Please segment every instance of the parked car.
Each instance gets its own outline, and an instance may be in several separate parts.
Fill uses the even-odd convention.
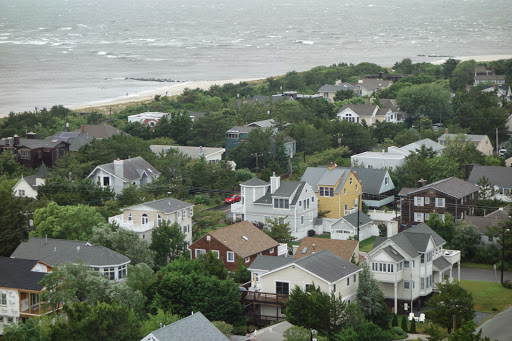
[[[225,203],[230,204],[234,204],[232,203],[239,202],[241,200],[241,196],[239,195],[233,195],[229,197],[228,196],[225,200]]]

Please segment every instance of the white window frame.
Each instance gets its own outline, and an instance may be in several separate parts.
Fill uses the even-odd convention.
[[[420,222],[420,223],[424,222],[424,213],[418,212],[414,212],[414,222]]]
[[[234,252],[230,251],[227,251],[226,256],[227,263],[228,262],[235,262],[235,256]]]
[[[217,250],[211,250],[211,252],[215,254],[218,260],[220,257],[220,252]]]
[[[144,213],[144,214],[141,215],[141,224],[148,224],[149,222],[149,217],[148,215]]]
[[[430,197],[425,197],[424,200],[425,205],[431,204],[430,203]]]
[[[445,198],[435,198],[435,207],[445,207]]]
[[[410,282],[408,281],[404,281],[403,284],[404,290],[410,290]]]
[[[414,196],[414,206],[424,206],[424,197]]]
[[[7,294],[5,293],[1,293],[0,296],[0,306],[7,306]]]
[[[250,261],[250,256],[246,257],[245,258],[245,263],[249,263]]]
[[[202,254],[206,254],[206,250],[204,249],[195,249],[194,254],[195,252],[195,258],[197,258]]]

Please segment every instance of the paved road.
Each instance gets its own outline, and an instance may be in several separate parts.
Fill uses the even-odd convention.
[[[496,315],[485,322],[479,329],[482,329],[482,336],[488,336],[492,341],[496,340],[503,341],[507,341],[512,340],[512,306],[506,310]]]
[[[496,274],[493,269],[489,269],[471,268],[461,267],[461,279],[468,280],[484,281],[495,282],[501,280],[501,274],[500,270],[496,270]],[[505,271],[504,276],[504,280],[508,280],[512,281],[512,272],[508,271]],[[457,266],[454,266],[452,272],[453,277],[457,279]]]

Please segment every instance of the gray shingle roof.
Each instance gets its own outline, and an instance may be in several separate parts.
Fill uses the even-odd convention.
[[[451,267],[451,263],[447,261],[444,257],[440,257],[433,260],[433,262],[434,267],[435,267],[440,271],[445,269]]]
[[[269,185],[269,183],[262,180],[258,178],[252,178],[242,183],[241,185],[248,186],[260,186]]]
[[[339,109],[338,113],[342,112],[348,108],[350,109],[357,114],[361,116],[371,116],[373,113],[378,107],[377,105],[367,104],[345,104]],[[384,111],[387,112],[388,110]]]
[[[512,210],[507,207],[499,208],[499,209],[484,216],[472,216],[466,215],[463,220],[475,226],[479,231],[479,232],[484,234],[487,233],[489,227],[493,226],[506,221],[510,219],[508,216],[512,214]]]
[[[51,140],[41,139],[36,139],[20,138],[20,143],[16,146],[20,147],[24,146],[30,149],[47,148],[55,148],[57,145],[62,144],[68,144],[56,138],[55,138]]]
[[[330,283],[338,281],[340,279],[360,270],[360,267],[338,256],[327,250],[323,250],[321,251],[302,258],[297,259],[294,263],[300,266]]]
[[[461,180],[455,177],[451,177],[424,186],[420,188],[411,190],[404,188],[400,191],[399,195],[404,195],[422,191],[426,189],[432,188],[443,192],[454,197],[458,198],[462,198],[478,191],[479,191],[479,187],[469,182]]]
[[[233,127],[226,132],[229,133],[231,132],[234,133],[248,133],[254,129],[257,129],[257,127],[247,126],[235,126]]]
[[[356,175],[362,186],[363,193],[374,194],[380,194],[380,190],[386,176],[388,170],[381,169],[357,168],[339,167],[341,169],[352,170]],[[389,181],[391,181],[391,177],[389,177]]]
[[[327,166],[323,167],[308,167],[300,180],[307,182],[312,187],[315,192],[319,192],[319,185],[331,186],[335,186],[339,179],[340,180],[340,184],[344,184],[350,172],[349,170],[337,167],[331,170],[329,170]],[[342,186],[338,186],[335,192],[340,193]]]
[[[15,259],[7,257],[0,257],[0,273],[2,274],[0,277],[0,287],[5,288],[19,289],[39,291],[44,287],[38,283],[44,278],[45,273],[31,271],[38,262],[38,260],[24,259]]]
[[[129,258],[119,253],[102,246],[93,246],[87,242],[57,239],[47,238],[49,239],[33,237],[26,242],[22,242],[10,256],[14,258],[29,259],[40,260],[52,266],[63,263],[69,262],[76,263],[80,260],[85,264],[93,266],[119,265],[131,262]]]
[[[166,198],[143,203],[124,208],[121,210],[144,210],[145,207],[161,212],[169,213],[177,211],[184,208],[188,208],[194,206],[191,204],[177,199],[171,198]]]
[[[106,123],[102,123],[97,125],[85,125],[83,129],[85,133],[89,136],[93,138],[100,139],[108,139],[114,135],[119,134],[127,135],[126,133]],[[77,129],[72,132],[81,132],[81,128]]]
[[[353,226],[357,228],[358,212],[355,212],[350,214],[343,217],[342,219],[344,219]],[[363,212],[359,212],[359,222],[360,226],[371,222],[372,220],[370,217]]]
[[[412,152],[415,152],[420,149],[423,144],[426,148],[431,148],[435,152],[440,151],[446,148],[446,147],[430,139],[426,138],[409,144],[399,148]]]
[[[265,195],[261,197],[254,201],[254,203],[259,204],[272,204],[272,198],[274,197],[291,198],[290,205],[294,205],[296,204],[305,185],[305,182],[293,181],[280,181],[280,187],[272,195],[270,191],[270,187],[267,188]],[[295,192],[295,194],[292,198],[292,196]]]
[[[512,188],[512,167],[486,166],[474,165],[470,175],[467,181],[473,184],[477,184],[479,180],[483,177],[487,177],[491,183],[501,188]]]
[[[393,260],[398,261],[400,261],[404,259],[405,258],[393,248],[390,246],[388,246],[383,249],[384,253],[385,251]]]
[[[228,341],[229,339],[219,330],[200,312],[197,312],[171,324],[154,331],[141,340],[150,340],[151,335],[156,338],[157,341],[181,341],[185,340],[204,341]]]
[[[123,160],[123,180],[128,181],[140,179],[145,172],[149,176],[157,176],[161,173],[157,170],[150,164],[141,157],[132,158]],[[97,166],[112,174],[115,174],[114,169],[114,162],[106,164],[101,165]]]
[[[380,88],[385,88],[390,86],[392,82],[393,81],[387,80],[378,79],[370,78],[365,78],[361,80],[356,85],[360,86],[368,90],[374,90]]]
[[[334,92],[334,93],[340,90],[352,90],[352,92],[355,88],[355,86],[349,83],[342,83],[334,85],[328,84],[326,84],[319,88],[318,92],[320,93],[327,92]]]
[[[293,257],[275,256],[258,255],[248,268],[250,270],[263,270],[270,271],[290,263],[294,262],[295,259]]]
[[[487,137],[487,135],[480,135],[464,134],[463,136],[468,140],[472,142],[477,142],[481,141]],[[444,141],[448,139],[446,138],[450,138],[452,140],[458,136],[458,134],[446,134],[447,133],[444,134],[438,138],[438,141]]]
[[[69,150],[75,152],[79,150],[82,146],[88,144],[94,139],[88,135],[84,133],[76,132],[62,132],[51,136],[46,137],[46,140],[52,140],[57,139],[64,142],[70,143]]]

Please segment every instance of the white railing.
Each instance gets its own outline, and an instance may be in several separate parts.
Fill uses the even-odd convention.
[[[443,250],[443,256],[450,264],[454,264],[460,261],[461,257],[460,251],[458,250],[445,250],[447,249]]]
[[[231,204],[231,212],[236,213],[243,213],[243,204],[240,202],[235,203]]]
[[[278,256],[285,255],[288,253],[288,247],[286,243],[281,243],[283,244],[279,244],[277,251],[278,252]]]
[[[344,210],[344,216],[357,212],[358,208],[356,207],[352,208],[354,209],[348,210]]]
[[[389,211],[379,210],[373,209],[375,210],[370,210],[369,209],[368,214],[371,219],[375,221],[391,221],[396,217],[400,215],[400,212],[394,211]]]

